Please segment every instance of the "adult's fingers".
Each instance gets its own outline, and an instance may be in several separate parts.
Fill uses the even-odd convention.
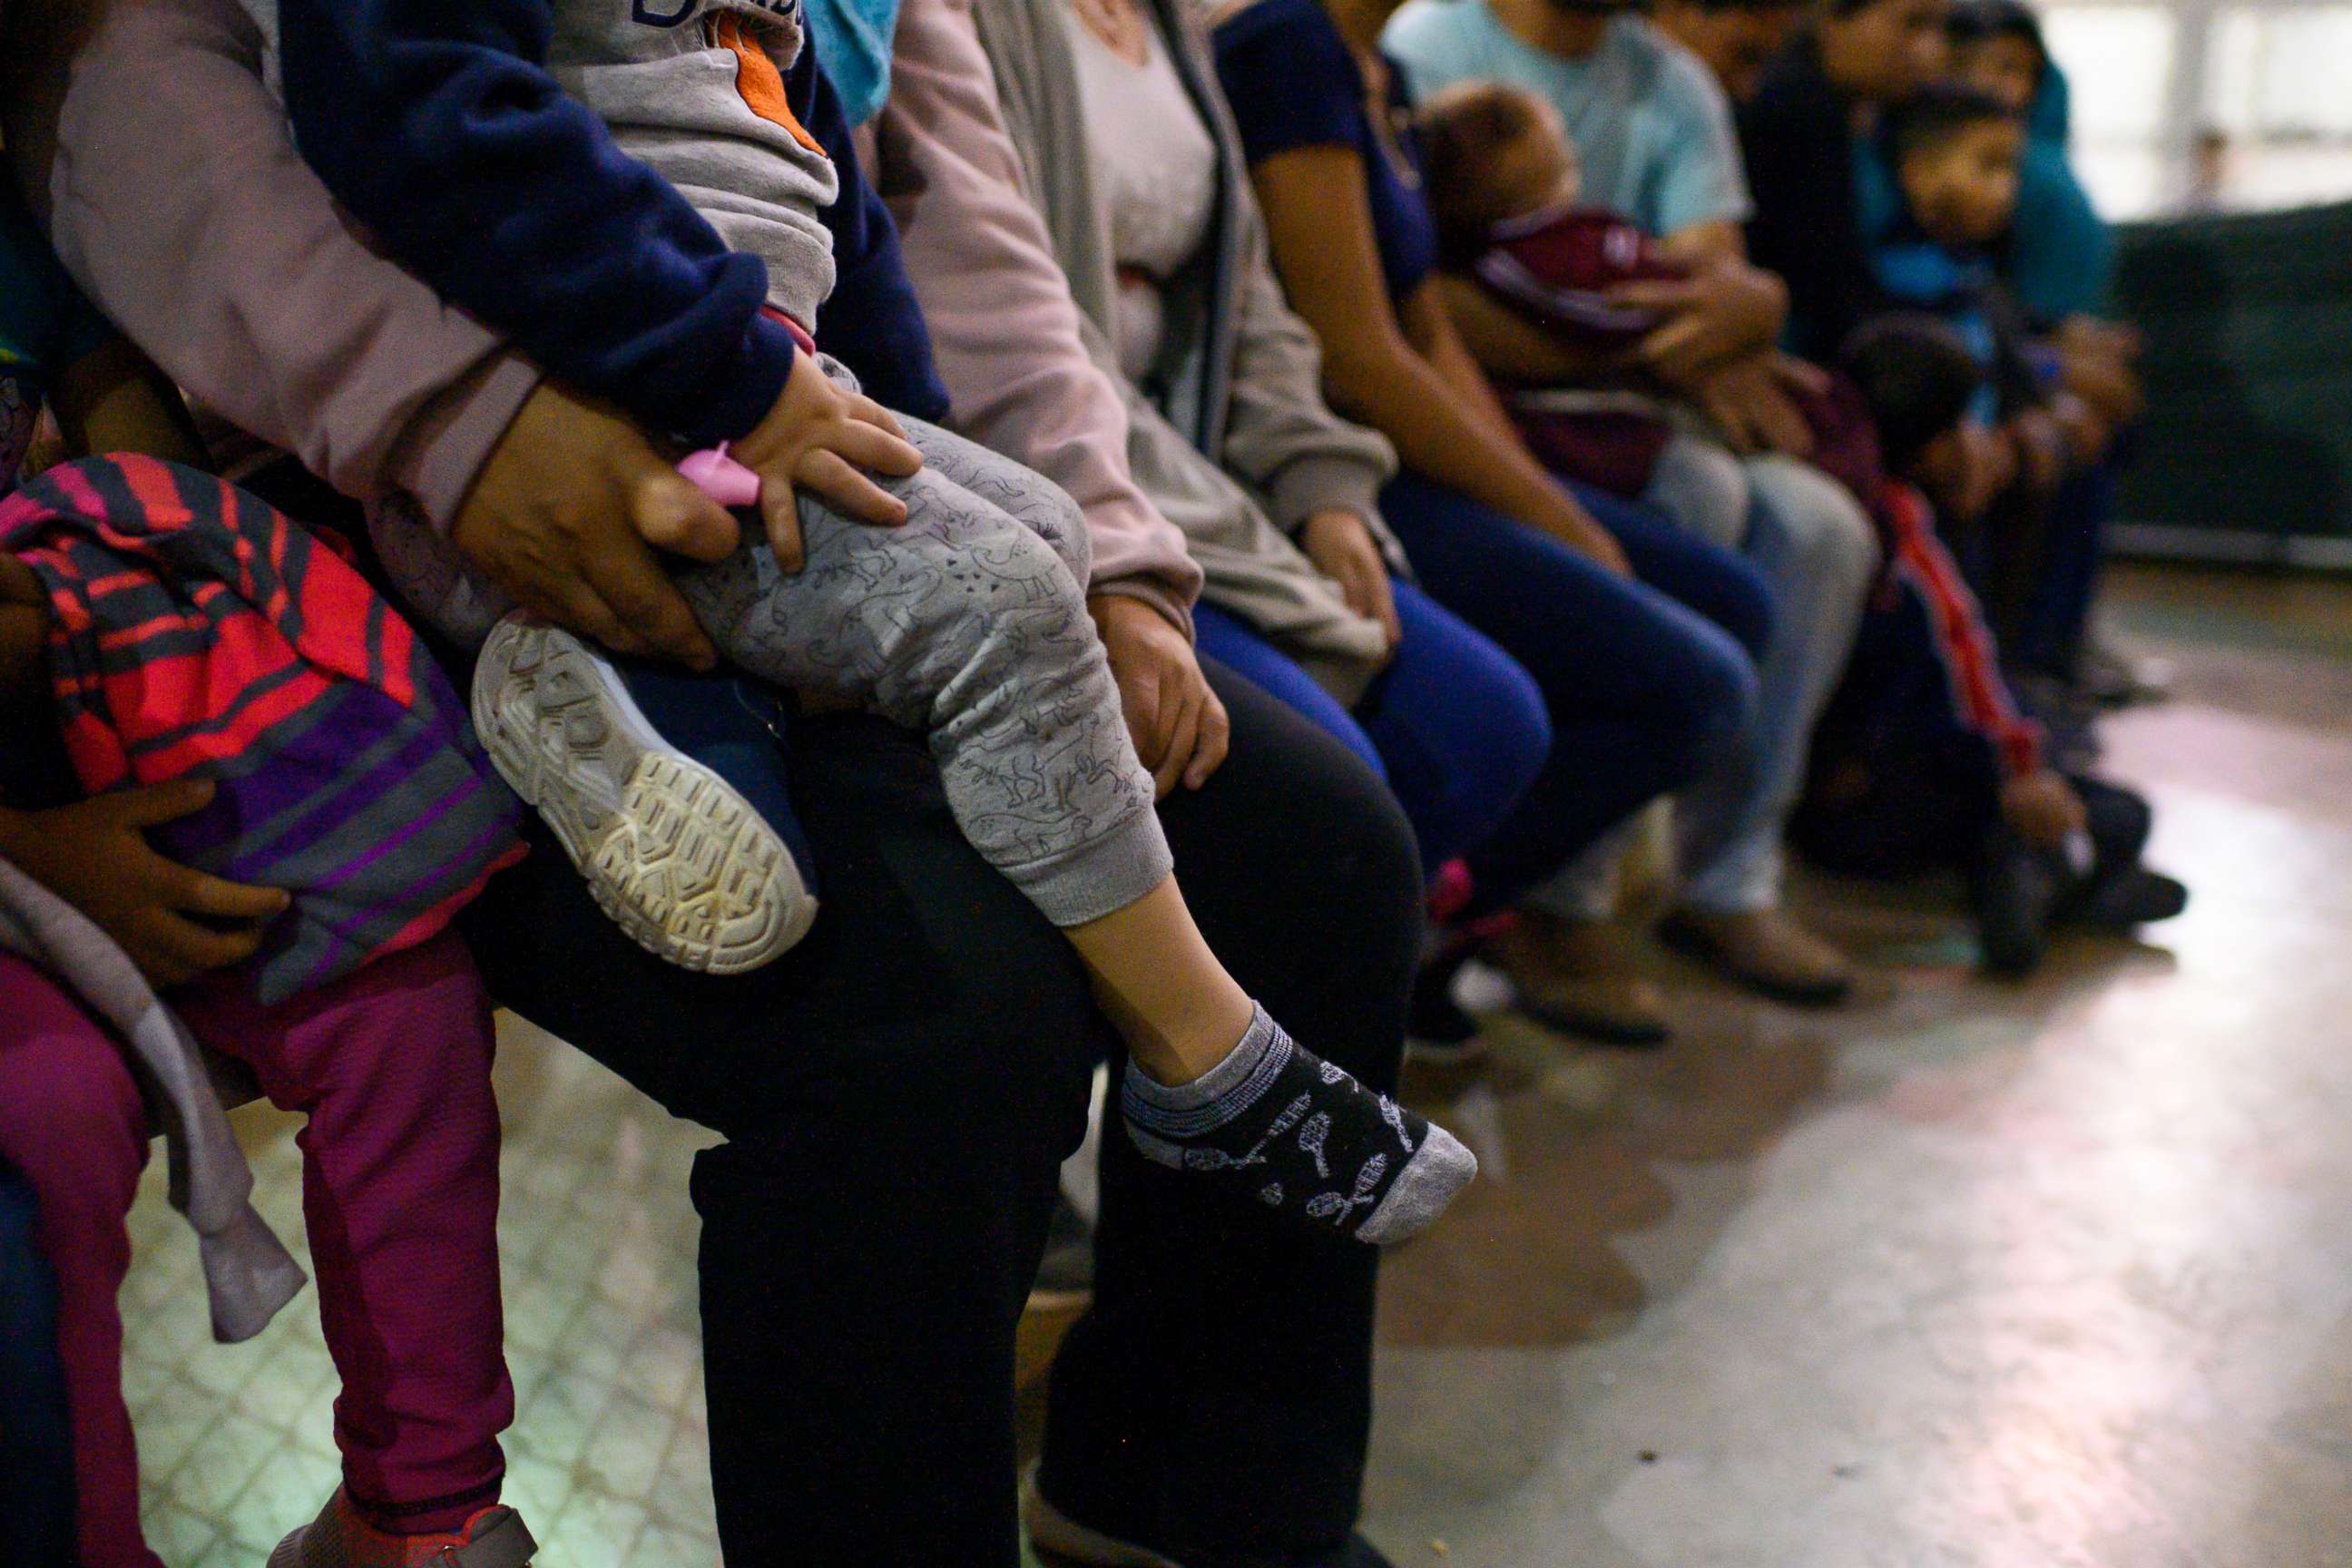
[[[1631,578],[1634,576],[1633,568],[1621,543],[1612,536],[1596,526],[1592,544],[1594,558],[1610,570],[1623,577]]]
[[[1224,761],[1230,749],[1230,718],[1220,698],[1202,678],[1200,682],[1202,699],[1198,742],[1183,775],[1186,787],[1195,790],[1202,789]]]
[[[1772,374],[1784,384],[1801,392],[1814,395],[1825,395],[1830,389],[1832,381],[1825,369],[1792,355],[1774,353],[1768,362]]]
[[[631,655],[646,655],[652,647],[625,623],[593,585],[583,579],[564,578],[536,584],[530,596],[517,595],[526,608],[612,651]]]
[[[905,503],[835,452],[818,449],[803,455],[797,475],[800,481],[853,521],[877,527],[896,527],[905,522],[909,513]]]
[[[1402,626],[1395,605],[1392,586],[1384,564],[1376,559],[1363,567],[1366,582],[1365,588],[1370,608],[1368,613],[1383,626],[1391,651],[1400,645],[1402,638]]]
[[[1170,704],[1161,671],[1155,664],[1140,670],[1116,673],[1132,743],[1145,768],[1156,771],[1166,755],[1167,735],[1162,715]]]
[[[1200,689],[1186,690],[1177,705],[1162,758],[1153,772],[1157,797],[1165,798],[1183,777],[1199,742],[1201,720]]]
[[[1703,314],[1693,313],[1675,318],[1653,331],[1642,341],[1638,350],[1641,360],[1670,374],[1687,369],[1690,363],[1700,357],[1699,349],[1710,327]]]
[[[1752,455],[1758,450],[1759,443],[1748,411],[1740,399],[1722,393],[1710,393],[1704,401],[1706,411],[1734,451],[1742,455]]]
[[[181,779],[120,791],[105,798],[111,803],[125,825],[140,828],[171,822],[191,816],[209,804],[215,794],[215,783],[208,779]]]
[[[638,474],[631,484],[628,500],[630,519],[636,534],[650,546],[710,563],[724,559],[740,545],[740,528],[727,509],[677,472],[647,453],[653,467]]]
[[[615,548],[592,553],[582,564],[590,584],[617,618],[652,650],[698,669],[709,669],[717,664],[716,651],[681,595],[647,548],[638,540],[614,541]]]
[[[159,909],[142,911],[133,926],[138,945],[145,952],[142,968],[152,967],[170,984],[243,962],[257,951],[265,935],[260,926],[219,930]]]
[[[1772,450],[1801,458],[1810,458],[1814,448],[1814,437],[1809,422],[1790,401],[1775,391],[1757,400],[1758,423],[1762,436]]]
[[[1654,279],[1629,280],[1604,290],[1606,297],[1614,302],[1639,309],[1683,310],[1696,305],[1706,297],[1706,286],[1697,279]]]

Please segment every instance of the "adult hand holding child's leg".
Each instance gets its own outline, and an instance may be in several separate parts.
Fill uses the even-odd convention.
[[[721,560],[737,547],[740,532],[731,515],[683,478],[625,415],[546,382],[531,394],[489,458],[453,523],[452,539],[467,561],[517,604],[620,653],[666,657],[704,670],[715,666],[716,653],[654,552],[659,549],[703,561]]]

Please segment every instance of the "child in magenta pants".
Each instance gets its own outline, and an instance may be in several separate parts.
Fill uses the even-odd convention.
[[[196,982],[172,999],[202,1041],[253,1068],[272,1103],[310,1117],[297,1141],[304,1158],[304,1206],[326,1339],[342,1381],[333,1425],[351,1505],[400,1534],[454,1533],[497,1499],[504,1467],[497,1435],[512,1420],[495,1244],[499,1125],[488,1072],[493,1044],[487,997],[463,946],[448,931],[288,1003],[264,1009],[232,972]],[[74,1432],[80,1562],[84,1568],[162,1568],[141,1534],[136,1448],[120,1378],[123,1330],[116,1301],[130,1263],[127,1218],[152,1132],[119,1045],[40,971],[11,954],[0,956],[0,1155],[25,1175],[39,1196],[39,1240],[58,1279],[59,1337]]]
[[[129,454],[62,465],[15,489],[37,413],[121,448],[199,462],[202,452],[169,385],[81,301],[11,192],[0,184],[0,855],[32,881],[79,947],[46,946],[57,973],[0,951],[0,1156],[34,1191],[36,1237],[56,1280],[58,1351],[73,1438],[77,1551],[82,1568],[163,1568],[142,1537],[135,1444],[121,1386],[121,1289],[129,1266],[128,1216],[153,1130],[119,1037],[86,1009],[120,988],[159,990],[194,1039],[250,1067],[273,1104],[302,1113],[303,1195],[325,1340],[342,1380],[333,1420],[344,1485],[269,1558],[271,1568],[520,1568],[533,1551],[527,1530],[498,1501],[513,1397],[504,1361],[497,1237],[499,1125],[489,1073],[494,1040],[486,990],[448,921],[495,870],[520,857],[516,804],[488,773],[455,695],[410,632],[327,542],[194,468]]]

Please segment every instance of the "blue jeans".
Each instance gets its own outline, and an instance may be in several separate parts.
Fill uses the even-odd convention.
[[[1389,783],[1418,837],[1425,871],[1466,853],[1497,828],[1537,778],[1551,748],[1551,730],[1542,696],[1532,678],[1496,645],[1408,582],[1391,584],[1403,640],[1352,712],[1254,628],[1228,612],[1204,604],[1194,611],[1199,648],[1344,742]]]
[[[1643,803],[1684,786],[1745,747],[1756,713],[1758,687],[1751,654],[1769,628],[1769,600],[1752,570],[1688,538],[1643,507],[1579,488],[1579,498],[1626,543],[1638,569],[1672,578],[1681,595],[1617,576],[1561,543],[1443,486],[1406,473],[1382,492],[1382,513],[1412,558],[1422,588],[1497,643],[1533,677],[1550,716],[1555,740],[1548,761],[1517,810],[1468,859],[1476,888],[1469,915],[1509,906]]]

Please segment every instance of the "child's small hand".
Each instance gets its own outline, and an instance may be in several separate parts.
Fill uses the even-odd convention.
[[[26,813],[0,811],[0,854],[105,930],[156,986],[168,987],[248,958],[258,949],[267,925],[291,904],[284,891],[229,882],[171,861],[149,845],[142,829],[194,815],[214,798],[210,781],[184,780],[107,794],[59,808]]]
[[[804,485],[854,521],[893,528],[906,521],[907,506],[859,470],[864,469],[895,478],[908,478],[920,469],[923,459],[892,416],[871,399],[838,387],[824,375],[814,354],[796,354],[782,395],[760,425],[730,447],[729,455],[761,477],[761,511],[774,552],[785,572],[798,572],[805,560],[796,511],[796,487]]]
[[[2002,817],[2009,826],[2035,849],[2055,853],[2072,835],[2084,831],[2088,823],[2081,797],[2066,779],[2053,771],[2046,768],[2011,779],[2002,786],[2000,802]]]

